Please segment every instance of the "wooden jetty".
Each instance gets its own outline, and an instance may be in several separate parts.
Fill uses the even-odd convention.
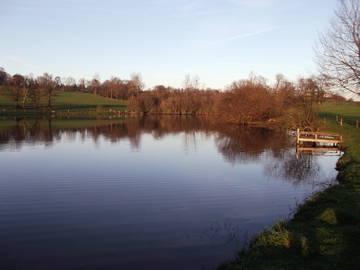
[[[331,133],[316,132],[300,131],[298,128],[297,133],[297,145],[299,145],[302,143],[313,143],[315,146],[317,143],[324,144],[330,144],[334,146],[336,146],[340,145],[343,141],[342,135]]]
[[[310,155],[319,156],[340,156],[342,155],[342,151],[340,146],[327,147],[322,146],[318,147],[306,147],[299,145],[297,145],[296,148],[296,158],[299,159],[302,154],[303,153],[312,154]]]
[[[297,151],[301,151],[316,152],[336,152],[341,151],[339,147],[335,146],[336,147],[304,147],[298,146],[297,149]]]

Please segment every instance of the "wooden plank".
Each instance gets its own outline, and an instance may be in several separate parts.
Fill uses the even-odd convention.
[[[301,142],[318,142],[329,143],[333,143],[338,144],[342,142],[341,140],[336,140],[326,139],[322,139],[306,138],[299,138],[298,141]]]
[[[342,141],[342,138],[326,137],[301,137],[297,138],[300,140],[304,139],[308,139],[316,141],[319,140],[331,140]]]
[[[323,139],[336,140],[340,140],[343,138],[340,136],[327,136],[321,135],[323,136],[318,136],[314,135],[316,136],[299,136],[299,138],[306,138],[304,139],[308,138],[317,139]]]
[[[300,151],[315,151],[330,152],[334,152],[334,151],[338,152],[341,150],[337,147],[298,147],[297,150]]]
[[[313,135],[318,134],[316,135],[332,136],[341,136],[340,134],[334,133],[317,132],[311,132],[303,131],[299,131],[299,134]]]

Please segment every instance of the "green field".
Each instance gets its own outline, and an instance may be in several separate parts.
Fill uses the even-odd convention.
[[[0,106],[15,106],[16,104],[15,100],[13,98],[8,91],[6,91],[0,88]]]
[[[330,123],[336,123],[336,116],[340,117],[338,118],[343,118],[344,122],[345,123],[351,126],[355,125],[357,119],[358,120],[360,121],[360,103],[326,103],[320,107],[320,110],[319,117],[324,119],[324,118],[330,121]],[[340,129],[336,129],[340,131],[342,130]]]
[[[360,119],[360,103],[345,103],[339,104],[329,103],[319,107],[319,119],[323,124],[323,130],[341,133],[345,139],[345,153],[340,159],[337,166],[339,171],[338,177],[339,183],[316,194],[299,207],[292,220],[280,222],[257,236],[250,244],[233,262],[222,265],[219,269],[233,270],[242,269],[261,269],[265,270],[278,269],[322,269],[326,270],[333,269],[360,269],[360,253],[359,249],[360,243],[360,128],[355,128],[355,120]],[[336,116],[343,117],[344,126],[340,126],[336,121]]]
[[[117,106],[120,105],[124,105],[125,102],[112,99],[102,97],[94,95],[90,93],[77,92],[73,92],[55,91],[53,98],[53,106],[63,106],[67,105],[74,106],[78,105],[82,106],[87,105],[113,105]],[[11,105],[15,107],[16,103],[14,99],[8,91],[2,90],[0,93],[0,106],[7,105]],[[47,106],[47,98],[43,97],[41,100],[41,106]]]
[[[73,106],[94,106],[98,105],[117,106],[124,106],[126,102],[93,95],[93,94],[88,93],[74,92],[66,92],[58,91],[55,93],[54,100],[54,106],[60,107]]]
[[[338,104],[326,104],[320,108],[319,118],[326,119],[325,129],[330,131],[340,133],[344,136],[345,140],[344,146],[346,147],[346,153],[344,158],[348,158],[356,162],[360,163],[360,128],[356,128],[356,120],[360,120],[360,103],[342,103]],[[339,119],[343,117],[343,126],[340,126],[336,121],[336,115]]]
[[[110,114],[116,117],[118,113],[126,110],[127,105],[125,101],[111,99],[98,96],[89,93],[56,91],[52,99],[52,114],[56,114],[57,117],[75,117],[84,118],[88,117],[90,118],[98,116],[103,117],[101,116],[108,117]],[[32,108],[31,103],[26,103],[24,109],[20,108],[16,108],[16,103],[14,99],[8,91],[2,90],[0,93],[0,116],[20,116],[29,117],[47,114],[49,113],[47,105],[47,98],[42,96],[39,108]]]

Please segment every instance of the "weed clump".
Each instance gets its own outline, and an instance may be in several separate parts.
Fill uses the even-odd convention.
[[[337,218],[334,210],[330,208],[326,208],[318,217],[318,219],[328,224],[333,225],[337,224]]]

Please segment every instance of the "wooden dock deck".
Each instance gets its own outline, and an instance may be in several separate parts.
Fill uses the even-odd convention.
[[[303,147],[299,146],[298,148],[297,146],[297,151],[301,151],[314,152],[338,152],[342,150],[338,147]]]
[[[315,147],[304,147],[300,145],[297,145],[296,148],[296,158],[299,159],[302,154],[305,153],[310,154],[314,156],[341,156],[342,154],[341,146],[323,147],[325,146]]]
[[[326,144],[330,144],[334,146],[340,145],[343,141],[342,135],[331,133],[316,132],[300,131],[298,128],[297,133],[297,145],[299,145],[302,143],[307,142],[316,144],[319,143]]]

